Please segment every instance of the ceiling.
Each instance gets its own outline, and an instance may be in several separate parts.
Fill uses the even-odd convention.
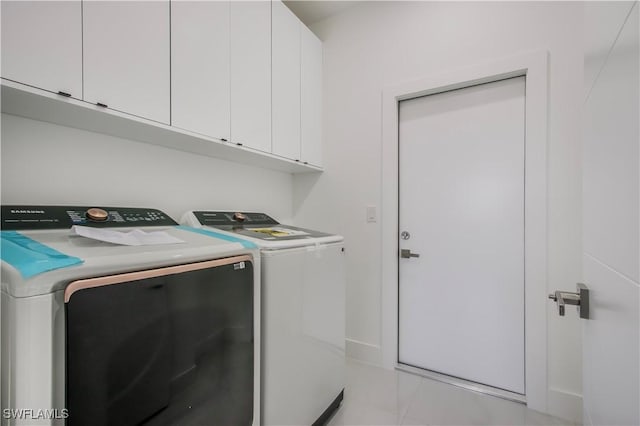
[[[358,3],[358,1],[335,1],[313,0],[284,0],[284,2],[305,25],[309,26],[324,19],[334,15]]]

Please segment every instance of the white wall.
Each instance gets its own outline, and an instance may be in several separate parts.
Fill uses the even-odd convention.
[[[581,180],[580,113],[583,86],[582,3],[536,2],[364,2],[314,25],[313,30],[324,42],[324,111],[325,173],[320,176],[294,176],[294,220],[297,224],[342,233],[347,239],[347,345],[350,355],[374,363],[381,363],[381,232],[379,223],[366,223],[365,209],[367,205],[381,206],[381,95],[384,88],[458,68],[486,62],[530,50],[545,49],[549,51],[548,228],[548,290],[573,290],[581,277]],[[548,376],[550,413],[579,421],[581,413],[581,356],[580,323],[574,314],[559,318],[553,304],[548,304]]]
[[[185,211],[191,209],[207,209],[263,211],[282,221],[289,221],[292,216],[292,178],[290,174],[257,168],[142,143],[10,115],[2,114],[1,204],[55,204],[113,206],[135,206],[159,208],[178,221]]]

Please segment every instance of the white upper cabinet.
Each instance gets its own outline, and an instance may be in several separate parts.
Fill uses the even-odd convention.
[[[272,126],[272,153],[281,156],[295,160],[300,160],[300,79],[301,75],[300,48],[301,44],[300,33],[302,25],[298,18],[280,0],[273,0],[272,5]]]
[[[168,1],[83,1],[84,101],[106,105],[110,108],[166,124],[170,123],[170,8]]]
[[[186,137],[211,142],[203,145],[194,141],[194,151],[228,153],[229,158],[297,172],[318,171],[322,165],[322,42],[279,0],[230,1],[166,0],[51,0],[47,1],[1,0],[1,70],[4,112],[48,120],[53,116],[63,125],[102,131],[113,117],[128,118],[142,126],[128,135],[121,129],[109,129],[119,136],[180,148],[178,139]],[[175,133],[176,139],[162,142],[152,135],[160,129]],[[232,144],[250,148],[237,150]],[[105,108],[112,110],[110,114],[100,113]]]
[[[1,34],[2,38],[1,55],[2,62],[1,73],[4,78],[53,92],[62,92],[78,99],[82,98],[82,23],[81,1],[1,1]]]
[[[323,60],[322,43],[306,26],[301,26],[301,146],[301,161],[320,167],[322,166],[322,89],[323,81],[322,74]]]
[[[232,1],[230,7],[230,58],[231,92],[231,142],[266,152],[271,152],[271,3],[267,1]]]
[[[229,1],[174,1],[171,6],[171,125],[219,139],[230,140],[230,85],[229,62]]]

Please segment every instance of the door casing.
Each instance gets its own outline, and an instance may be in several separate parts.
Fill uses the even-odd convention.
[[[525,76],[525,294],[525,389],[527,405],[531,408],[543,412],[547,411],[547,177],[547,132],[548,52],[543,50],[524,53],[444,73],[386,88],[382,96],[382,263],[382,355],[384,368],[393,369],[398,365],[398,200],[398,105],[399,101],[519,76]]]

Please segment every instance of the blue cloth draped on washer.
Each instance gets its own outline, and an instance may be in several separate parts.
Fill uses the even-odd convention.
[[[176,228],[216,238],[221,239],[227,241],[240,243],[243,247],[251,249],[257,248],[257,245],[249,241],[243,239],[220,233],[204,229],[195,228],[188,226],[181,225],[176,227]]]
[[[0,258],[18,270],[22,276],[26,279],[41,273],[74,265],[83,263],[83,259],[67,255],[21,234],[15,231],[0,231]]]

